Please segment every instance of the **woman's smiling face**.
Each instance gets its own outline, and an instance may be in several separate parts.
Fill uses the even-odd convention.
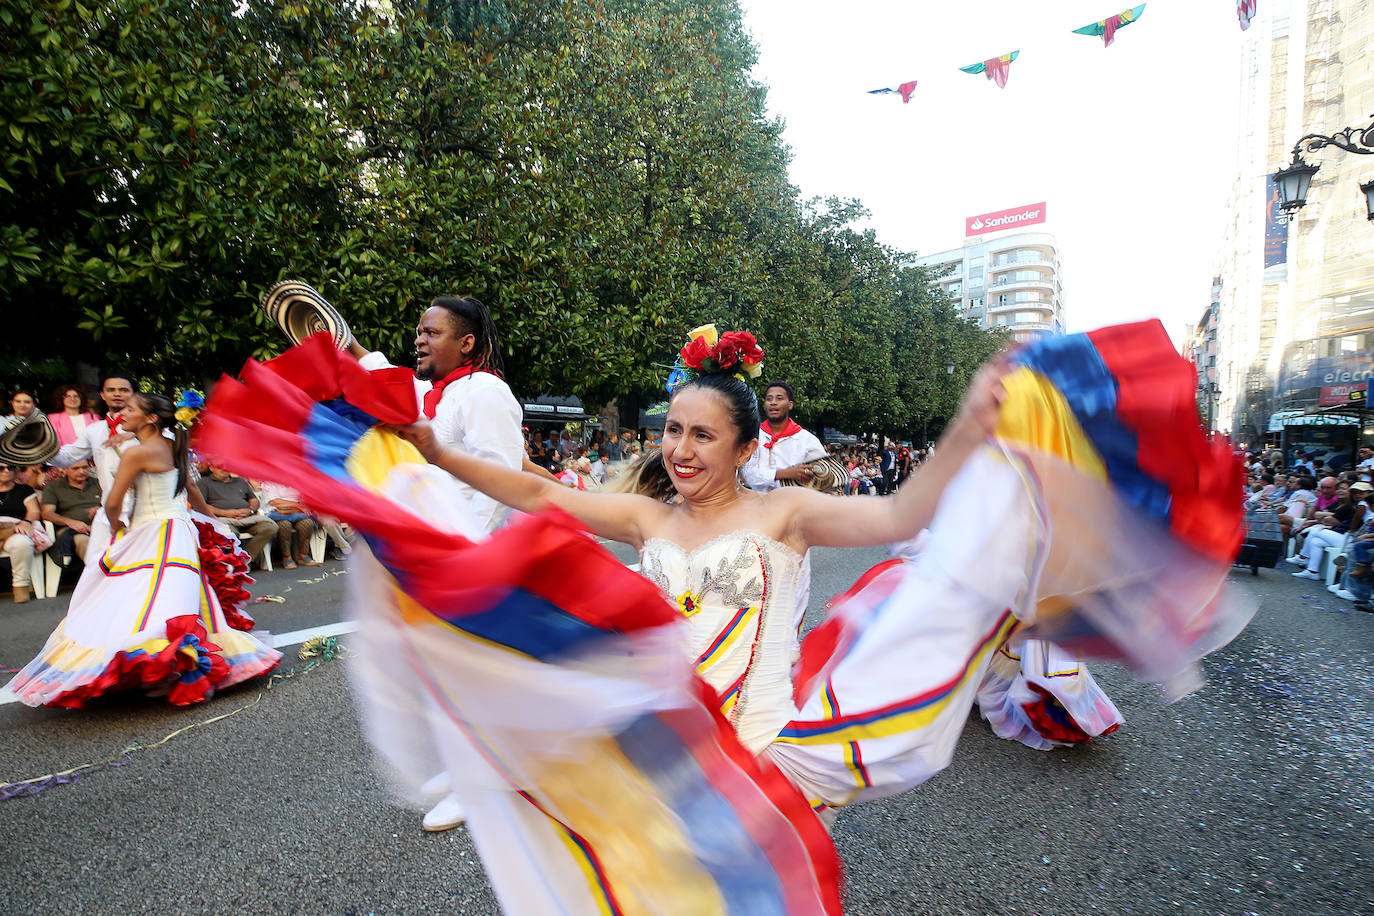
[[[687,499],[705,498],[736,488],[738,471],[748,454],[752,438],[742,445],[738,443],[740,432],[732,422],[726,400],[714,391],[701,388],[685,388],[673,398],[668,412],[661,444],[663,462],[675,487]]]

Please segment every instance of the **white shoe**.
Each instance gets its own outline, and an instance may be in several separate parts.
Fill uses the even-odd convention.
[[[1291,564],[1302,566],[1306,566],[1309,558],[1296,554],[1291,556],[1286,557],[1285,561]]]
[[[466,821],[457,795],[449,794],[425,815],[422,823],[424,831],[431,832],[441,832],[457,827]]]
[[[1327,590],[1333,594],[1338,594],[1343,591],[1339,583],[1336,583],[1331,585],[1327,586]]]
[[[441,771],[424,783],[420,789],[421,794],[428,798],[439,799],[451,794],[452,788],[447,771]]]
[[[1344,600],[1353,602],[1357,600],[1357,595],[1346,589],[1338,589],[1335,593],[1336,596]]]
[[[1322,577],[1317,573],[1304,569],[1292,574],[1293,577],[1297,578],[1313,580],[1318,580]]]

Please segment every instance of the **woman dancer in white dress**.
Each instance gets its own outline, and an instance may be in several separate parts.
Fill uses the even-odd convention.
[[[201,540],[186,507],[187,466],[185,434],[179,429],[173,442],[162,433],[176,424],[171,399],[155,394],[134,394],[124,407],[120,429],[135,435],[138,443],[124,452],[104,507],[114,539],[90,564],[73,594],[68,613],[37,656],[7,686],[27,705],[81,706],[92,697],[111,691],[138,688],[165,695],[176,706],[208,700],[216,690],[272,670],[281,654],[227,622],[214,587],[202,570]],[[127,527],[122,516],[126,494],[132,489],[136,499]]]

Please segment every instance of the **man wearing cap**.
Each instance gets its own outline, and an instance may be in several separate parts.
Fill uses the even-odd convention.
[[[790,414],[794,406],[794,392],[789,383],[775,380],[766,387],[764,403],[765,420],[761,423],[757,447],[742,469],[741,474],[746,485],[755,491],[766,492],[777,487],[784,481],[808,483],[814,475],[806,463],[826,456],[827,452],[816,437],[791,419]]]

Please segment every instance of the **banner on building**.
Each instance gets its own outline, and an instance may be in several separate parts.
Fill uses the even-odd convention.
[[[1332,406],[1365,401],[1367,383],[1353,384],[1326,386],[1321,387],[1318,402],[1319,406]]]
[[[1287,255],[1288,225],[1282,214],[1278,187],[1272,175],[1267,177],[1266,184],[1267,197],[1264,244],[1264,264],[1266,268],[1285,263]]]
[[[982,214],[966,218],[966,237],[974,236],[1002,230],[1044,223],[1046,219],[1046,202],[1041,202],[1015,208]]]

